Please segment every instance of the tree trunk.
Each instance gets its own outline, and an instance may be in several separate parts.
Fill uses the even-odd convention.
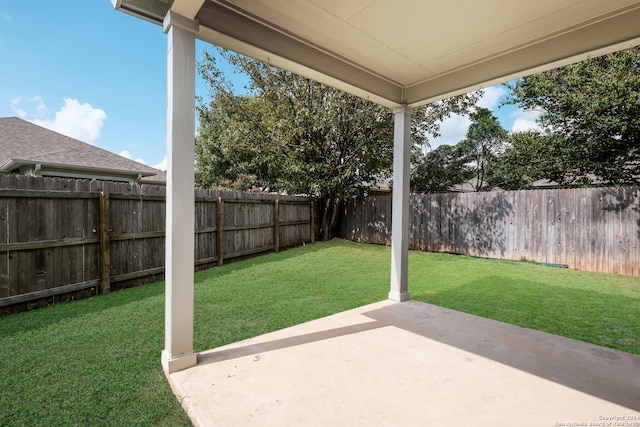
[[[326,241],[334,237],[339,215],[339,208],[342,202],[341,196],[331,195],[326,197],[322,214],[322,240]]]
[[[329,240],[328,236],[329,234],[329,230],[328,217],[330,209],[331,203],[331,197],[326,197],[322,214],[321,231],[322,229],[322,240],[324,241]]]
[[[339,213],[339,210],[341,202],[341,198],[337,196],[336,196],[334,200],[334,204],[333,209],[331,220],[329,227],[330,234],[330,238],[334,237]]]

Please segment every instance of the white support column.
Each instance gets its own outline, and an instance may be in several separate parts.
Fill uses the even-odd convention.
[[[409,228],[409,188],[411,141],[411,116],[412,108],[405,105],[393,110],[394,116],[394,149],[393,172],[392,215],[391,276],[389,299],[396,301],[407,301],[410,297],[408,290],[408,250]]]
[[[167,374],[196,365],[198,357],[193,351],[194,263],[194,163],[195,117],[195,34],[198,30],[198,22],[186,18],[170,11],[164,21],[164,29],[168,39],[167,66],[167,182],[166,197],[165,304],[165,347],[162,353],[162,365]]]

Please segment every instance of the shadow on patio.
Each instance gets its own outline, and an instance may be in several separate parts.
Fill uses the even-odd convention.
[[[499,426],[506,425],[554,426],[571,423],[594,424],[615,420],[606,417],[640,416],[640,356],[630,354],[443,308],[416,301],[401,302],[383,301],[201,353],[195,367],[168,376],[174,390],[196,425],[451,425]],[[640,425],[640,419],[627,418],[628,425]]]

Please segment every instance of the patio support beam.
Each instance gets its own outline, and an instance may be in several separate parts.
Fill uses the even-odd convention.
[[[394,118],[394,148],[393,171],[392,214],[391,277],[390,290],[388,298],[395,301],[407,301],[410,297],[408,290],[408,249],[409,227],[409,187],[411,140],[411,107],[404,105],[393,110]]]
[[[198,30],[198,22],[169,11],[164,21],[164,30],[168,37],[167,66],[167,173],[166,206],[165,293],[165,347],[162,353],[162,366],[167,374],[196,365],[198,356],[193,352],[194,265],[194,158],[195,112],[195,34]]]

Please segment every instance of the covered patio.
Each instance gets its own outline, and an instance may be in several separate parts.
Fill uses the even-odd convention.
[[[635,366],[635,371],[616,371],[622,382],[602,380],[611,395],[559,379],[550,361],[533,348],[532,342],[515,339],[510,347],[503,329],[488,328],[496,334],[484,344],[471,344],[482,330],[464,333],[448,318],[429,314],[438,308],[409,302],[407,253],[408,249],[410,130],[412,108],[530,74],[640,44],[640,0],[540,0],[536,2],[516,2],[504,0],[466,0],[455,2],[412,0],[297,0],[111,0],[116,9],[162,25],[167,37],[168,114],[167,127],[168,170],[167,191],[165,347],[162,354],[162,365],[186,405],[198,396],[187,387],[189,377],[208,378],[227,364],[264,354],[240,350],[241,357],[215,356],[229,354],[229,347],[197,355],[193,350],[193,263],[194,230],[195,38],[248,55],[338,88],[393,109],[395,121],[392,249],[389,300],[366,312],[403,312],[404,321],[344,335],[325,320],[261,339],[303,343],[285,348],[293,353],[325,344],[330,348],[316,351],[323,357],[307,358],[299,374],[322,373],[329,391],[308,401],[302,413],[311,424],[324,396],[337,396],[350,387],[366,387],[341,394],[370,392],[378,418],[351,418],[361,424],[397,424],[397,412],[414,411],[425,402],[414,400],[426,389],[408,390],[409,386],[430,387],[433,399],[419,417],[440,413],[455,424],[497,425],[493,418],[472,419],[481,408],[506,424],[523,423],[515,415],[535,412],[545,422],[565,422],[552,413],[538,412],[562,407],[575,417],[579,408],[586,423],[611,414],[591,414],[591,410],[639,409],[637,358],[603,349],[572,352],[573,368],[590,364],[588,354],[598,356],[594,366],[613,372],[620,359],[607,357],[614,354]],[[363,359],[352,365],[372,369],[361,377],[331,375],[331,355],[382,332],[382,347],[372,342],[359,348],[376,363]],[[345,313],[339,331],[379,320],[371,316]],[[506,419],[489,384],[512,402],[514,419]],[[259,390],[259,375],[253,372],[241,388],[243,394]],[[468,356],[485,368],[471,370],[453,361]],[[328,420],[342,421],[337,405],[326,403]],[[435,373],[435,366],[447,367],[451,374],[418,376],[416,371]],[[592,382],[591,371],[568,370],[584,379],[581,384]],[[529,332],[504,326],[514,337],[531,338]],[[305,338],[308,326],[323,335],[332,339]],[[427,322],[429,330],[415,331],[422,319],[441,319]],[[523,380],[531,394],[516,399]],[[447,393],[444,378],[451,378],[456,385]],[[533,402],[544,400],[555,406],[535,406]],[[469,410],[468,423],[456,421]],[[624,392],[635,400],[612,397]],[[446,404],[453,396],[463,404]],[[532,368],[541,364],[553,373]],[[441,354],[441,360],[430,359],[430,354]],[[364,380],[375,375],[375,386]],[[510,363],[516,355],[526,361]],[[434,340],[430,327],[440,331]],[[277,381],[272,373],[266,384]],[[383,384],[395,384],[395,388],[386,389]],[[268,355],[282,351],[276,346]],[[384,403],[391,409],[383,415]],[[213,418],[216,423],[232,422]],[[470,323],[482,325],[481,318]],[[331,349],[339,341],[343,347]],[[407,407],[410,396],[415,404]],[[264,374],[278,372],[268,368]],[[361,399],[352,403],[361,407]],[[529,412],[520,412],[528,404]]]
[[[172,387],[194,424],[200,426],[299,426],[345,425],[350,426],[517,426],[603,425],[616,420],[638,426],[640,411],[640,357],[633,355],[412,300],[402,303],[386,300],[198,354],[198,365],[169,375]]]

